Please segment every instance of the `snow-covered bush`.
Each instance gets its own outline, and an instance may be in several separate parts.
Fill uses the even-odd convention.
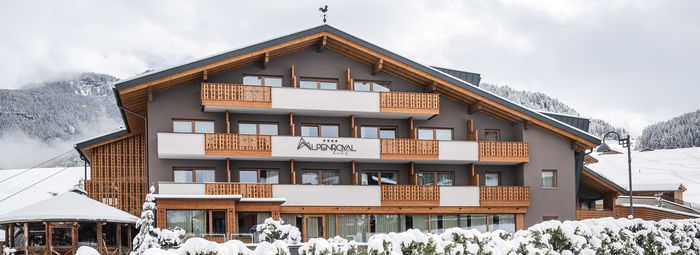
[[[176,228],[172,230],[166,229],[162,230],[153,226],[154,222],[155,212],[156,207],[154,194],[155,188],[151,186],[149,192],[146,196],[146,200],[143,205],[142,210],[141,217],[136,224],[136,228],[139,229],[139,233],[134,237],[132,250],[130,255],[142,255],[147,250],[153,248],[167,248],[180,245],[185,234],[185,231],[179,228]]]
[[[315,238],[309,239],[306,244],[299,248],[299,254],[304,255],[355,255],[366,254],[365,250],[358,247],[358,243],[354,241],[348,241],[338,236],[327,240],[322,238]]]
[[[267,241],[272,242],[278,240],[283,241],[288,244],[295,244],[301,242],[301,234],[298,228],[294,226],[288,224],[284,224],[284,221],[282,220],[277,221],[272,218],[266,218],[263,223],[256,226],[256,230],[259,234],[259,239],[263,241]]]
[[[3,250],[3,254],[6,255],[14,255],[16,253],[16,249],[11,248],[7,247],[6,246]]]

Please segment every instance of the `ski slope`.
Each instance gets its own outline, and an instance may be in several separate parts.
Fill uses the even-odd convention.
[[[684,201],[696,203],[700,204],[700,147],[692,148],[656,150],[646,152],[632,151],[632,187],[635,188],[635,185],[641,185],[638,187],[663,186],[670,186],[664,184],[683,184],[687,189],[683,196]],[[591,155],[600,162],[588,165],[589,168],[603,175],[623,187],[628,189],[628,167],[626,149],[618,148],[611,146],[615,150],[624,154],[613,154],[605,155],[595,152]]]

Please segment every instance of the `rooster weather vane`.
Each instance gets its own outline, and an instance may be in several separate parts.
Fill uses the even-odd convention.
[[[326,12],[328,11],[328,7],[327,5],[323,6],[325,7],[319,8],[319,12],[320,10],[323,14],[323,20],[324,24],[325,24],[327,20],[326,19]]]

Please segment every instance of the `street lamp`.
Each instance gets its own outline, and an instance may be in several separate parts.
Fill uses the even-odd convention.
[[[149,152],[148,131],[148,118],[133,111],[124,107],[117,105],[117,107],[121,109],[138,117],[143,119],[145,123],[144,139],[145,147],[145,153],[146,181],[148,187],[150,185],[149,180],[150,176],[149,167],[149,157],[148,159]]]
[[[624,147],[622,148],[627,148],[628,164],[629,190],[628,188],[630,215],[633,219],[634,215],[633,210],[632,186],[632,182],[631,159],[631,149],[630,138],[629,134],[624,138],[618,133],[614,131],[610,131],[603,136],[602,139],[603,144],[596,150],[599,152],[606,152],[611,151],[610,147],[605,143],[605,138],[609,135],[614,133],[617,137],[618,143]]]

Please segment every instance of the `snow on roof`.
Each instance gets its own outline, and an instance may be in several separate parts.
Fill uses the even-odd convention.
[[[157,199],[241,199],[243,195],[197,195],[177,194],[156,194],[153,196]]]
[[[58,167],[56,168],[37,168],[29,170],[21,174],[18,174],[27,169],[22,169],[0,170],[0,181],[7,180],[1,183],[0,194],[0,200],[4,199],[18,192],[19,193],[0,203],[0,216],[19,208],[27,206],[48,198],[52,197],[50,193],[60,193],[68,190],[77,184],[84,176],[84,167],[71,167],[59,173],[65,167]],[[56,173],[56,175],[29,188],[21,192],[21,190],[28,187],[38,181],[51,175]],[[9,179],[12,176],[16,176]]]
[[[653,183],[635,184],[633,181],[633,190],[636,191],[675,191],[679,189],[682,185],[682,184],[678,182],[676,183]]]
[[[125,223],[134,223],[139,219],[130,214],[89,198],[85,195],[70,191],[68,191],[19,209],[13,211],[0,216],[0,223],[18,222],[27,221],[103,221]]]
[[[633,151],[631,156],[632,160],[632,174],[633,190],[637,190],[637,187],[644,188],[645,185],[654,185],[668,183],[678,184],[682,183],[687,189],[683,196],[685,201],[700,203],[700,147],[689,148],[665,150],[659,150],[644,152]],[[607,177],[624,188],[628,188],[628,170],[626,150],[622,150],[623,154],[610,154],[606,155],[596,152],[591,155],[600,161],[600,162],[588,165],[589,168]]]

